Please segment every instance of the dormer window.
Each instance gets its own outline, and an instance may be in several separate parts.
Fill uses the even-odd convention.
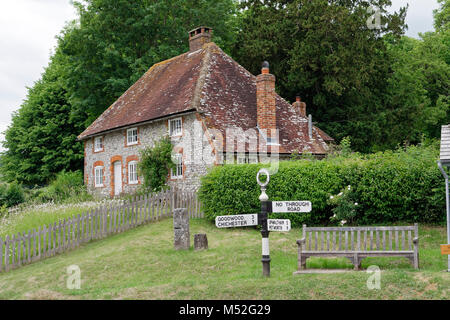
[[[94,140],[94,152],[99,152],[103,151],[104,146],[103,145],[103,137],[96,137]]]
[[[171,137],[180,136],[182,135],[182,118],[177,118],[173,119],[170,119],[169,122],[169,133]]]
[[[127,146],[134,145],[138,144],[138,129],[136,128],[132,128],[127,130]]]

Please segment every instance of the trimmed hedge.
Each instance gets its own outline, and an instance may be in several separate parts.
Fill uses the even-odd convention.
[[[337,194],[349,185],[353,193],[352,198],[358,202],[356,218],[354,222],[360,224],[370,224],[404,222],[415,222],[438,223],[445,221],[445,190],[444,181],[436,164],[438,153],[437,147],[409,147],[405,150],[391,151],[366,156],[354,155],[347,157],[335,157],[322,160],[281,161],[278,173],[272,176],[267,190],[270,200],[311,200],[313,208],[312,213],[300,213],[272,214],[271,218],[290,219],[293,226],[326,224],[330,223],[333,208],[329,203],[330,196]],[[206,217],[212,221],[219,215],[254,213],[260,212],[259,194],[260,189],[256,181],[256,174],[263,164],[253,165],[227,165],[213,168],[202,180],[199,196],[203,204]]]

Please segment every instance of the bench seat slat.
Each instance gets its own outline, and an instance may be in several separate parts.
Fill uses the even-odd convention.
[[[352,251],[349,250],[345,251],[337,251],[333,252],[325,251],[302,251],[302,255],[306,256],[309,255],[334,256],[333,255],[339,256],[344,255],[353,256],[354,254],[358,254],[358,256],[362,257],[375,255],[379,256],[406,255],[413,255],[415,251],[379,251],[375,250],[371,251]]]
[[[364,231],[410,231],[408,230],[414,231],[414,226],[395,226],[391,227],[306,227],[306,231],[309,232],[314,231],[312,232],[321,231],[359,231],[357,230]]]

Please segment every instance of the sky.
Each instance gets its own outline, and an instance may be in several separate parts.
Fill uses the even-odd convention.
[[[26,97],[27,87],[31,87],[35,81],[39,80],[44,69],[48,65],[49,59],[57,41],[55,37],[59,34],[66,22],[76,18],[76,12],[69,0],[19,0],[9,1],[3,0],[0,12],[0,140],[4,140],[2,134],[10,124],[12,112],[18,109]],[[433,31],[433,10],[438,8],[437,0],[392,0],[392,11],[409,3],[407,22],[409,28],[407,35],[413,37],[418,37],[418,32]]]

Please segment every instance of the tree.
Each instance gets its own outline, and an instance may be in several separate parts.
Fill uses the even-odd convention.
[[[12,123],[7,131],[3,145],[7,150],[1,158],[1,171],[7,181],[17,181],[30,185],[48,183],[60,170],[75,171],[83,169],[83,144],[77,141],[77,136],[136,81],[153,64],[188,51],[188,31],[200,25],[207,25],[214,28],[214,40],[226,49],[230,47],[235,33],[235,0],[163,0],[159,1],[147,0],[88,0],[74,3],[78,10],[79,18],[67,25],[58,37],[58,45],[41,79],[29,88],[27,98],[19,110],[14,114]]]
[[[76,141],[77,136],[83,128],[79,121],[70,118],[71,106],[68,102],[68,92],[62,80],[62,72],[65,58],[57,51],[43,75],[41,80],[37,81],[28,91],[27,97],[19,110],[13,114],[12,123],[7,130],[3,146],[6,150],[1,159],[1,170],[6,181],[17,181],[26,185],[43,184],[49,182],[58,171],[73,169],[82,169],[83,163],[83,148],[81,143]]]
[[[70,92],[70,102],[73,107],[72,114],[85,117],[85,126],[89,125],[155,63],[168,59],[188,51],[188,31],[201,25],[206,25],[214,28],[214,40],[227,49],[233,41],[235,29],[233,20],[236,8],[233,0],[165,0],[158,1],[147,0],[88,0],[81,2],[75,2],[79,15],[79,26],[61,41],[61,48],[69,60],[67,84]]]
[[[319,125],[338,140],[346,136],[351,136],[355,150],[369,151],[374,142],[380,142],[384,117],[382,95],[386,88],[385,78],[389,75],[390,62],[382,35],[391,35],[398,39],[405,29],[406,8],[402,8],[398,13],[390,14],[385,9],[392,3],[387,0],[360,1],[356,0],[303,0],[285,1],[267,0],[263,1],[249,0],[242,2],[243,15],[241,21],[241,29],[234,50],[235,58],[254,74],[260,73],[260,63],[267,59],[271,64],[271,72],[277,76],[277,90],[282,96],[292,99],[298,91],[308,106],[308,110],[319,121]],[[381,8],[382,17],[380,28],[369,28],[368,22],[372,13],[367,9],[371,6]]]

